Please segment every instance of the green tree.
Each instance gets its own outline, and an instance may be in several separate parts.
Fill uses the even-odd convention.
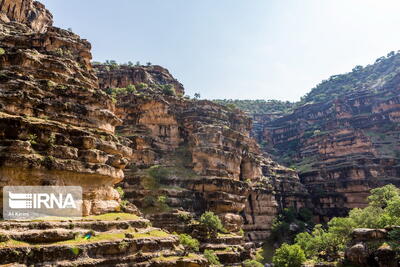
[[[221,263],[219,261],[218,257],[216,256],[214,251],[212,250],[208,250],[207,248],[204,252],[204,256],[208,261],[210,264],[215,265],[221,265]]]
[[[302,263],[306,261],[306,258],[304,252],[299,245],[289,245],[285,243],[281,246],[281,247],[277,249],[274,256],[273,257],[273,263],[275,267],[301,267]]]
[[[176,95],[175,88],[174,89],[173,85],[169,84],[165,85],[163,85],[162,88],[162,92],[167,95],[172,96]]]
[[[218,216],[217,216],[212,212],[206,212],[202,214],[200,218],[200,223],[207,228],[209,234],[212,235],[216,235],[216,233],[225,231],[221,221]]]
[[[198,240],[194,238],[187,234],[180,234],[179,237],[180,244],[184,246],[185,248],[185,250],[189,251],[198,252],[199,250],[199,245],[200,245]]]
[[[376,207],[383,208],[383,209],[387,206],[388,202],[396,197],[400,197],[400,189],[391,184],[389,184],[382,187],[373,189],[371,190],[371,194],[368,198],[369,203],[373,206]]]

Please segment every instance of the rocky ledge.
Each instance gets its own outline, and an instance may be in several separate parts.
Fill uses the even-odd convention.
[[[124,123],[116,129],[117,134],[128,139],[133,153],[133,159],[125,172],[125,180],[119,185],[125,190],[125,198],[140,208],[158,227],[165,227],[173,231],[184,232],[187,227],[174,214],[177,210],[188,212],[195,220],[206,211],[212,211],[219,216],[227,230],[238,235],[243,227],[247,241],[265,241],[270,232],[272,221],[279,209],[291,206],[303,207],[307,193],[295,172],[277,164],[262,154],[254,139],[250,138],[251,120],[244,113],[224,107],[209,101],[195,100],[164,92],[162,84],[141,84],[142,79],[136,80],[134,73],[141,72],[143,67],[123,67],[123,73],[130,76],[124,78],[120,76],[121,70],[117,67],[107,69],[103,66],[96,66],[100,85],[118,85],[120,80],[130,81],[130,91],[106,87],[102,89],[114,96],[117,103],[117,115]],[[158,74],[148,72],[149,80],[157,81]],[[161,219],[159,212],[164,214]]]
[[[50,21],[51,15],[37,2],[21,1],[2,1],[0,6],[10,20],[0,21],[0,161],[0,186],[9,185],[81,185],[84,191],[84,215],[119,210],[119,196],[112,186],[123,179],[123,169],[132,153],[130,148],[123,146],[114,135],[115,126],[121,122],[114,114],[114,104],[111,98],[98,89],[98,82],[91,66],[90,44],[71,32],[53,27]],[[41,19],[44,15],[49,21]]]
[[[209,266],[206,259],[197,254],[185,253],[184,249],[179,243],[178,237],[162,230],[151,226],[149,221],[130,214],[118,213],[87,217],[83,220],[47,221],[39,221],[26,223],[22,222],[0,222],[0,264],[15,264],[11,266],[135,266],[150,266],[154,267],[177,266],[185,266],[196,267]]]
[[[258,136],[262,136],[259,142],[266,142],[265,150],[273,153],[278,160],[287,164],[299,171],[301,182],[306,186],[312,197],[313,208],[318,220],[324,222],[335,216],[345,216],[350,209],[357,207],[366,207],[366,199],[371,189],[391,183],[400,187],[400,167],[399,140],[400,102],[398,82],[400,76],[397,75],[380,90],[376,92],[366,91],[358,91],[331,101],[323,103],[308,104],[298,108],[291,114],[273,120],[265,124],[261,133],[258,128]]]

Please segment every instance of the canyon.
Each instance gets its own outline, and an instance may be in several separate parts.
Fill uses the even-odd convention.
[[[54,27],[52,14],[41,3],[31,0],[2,0],[0,7],[0,185],[82,186],[83,190],[83,217],[78,220],[63,219],[24,222],[0,221],[0,263],[15,266],[212,266],[204,252],[212,251],[223,266],[238,266],[255,257],[257,248],[269,239],[276,220],[285,211],[311,210],[314,223],[324,223],[335,216],[346,216],[350,209],[366,207],[370,190],[387,184],[400,185],[400,66],[400,54],[392,54],[363,69],[359,67],[349,74],[336,76],[316,87],[298,103],[273,101],[247,108],[250,102],[214,101],[195,99],[185,96],[185,87],[166,69],[157,65],[141,65],[92,62],[91,44],[71,31]],[[210,212],[221,222],[223,228],[211,233],[202,221],[203,215]],[[180,239],[184,234],[199,240],[199,250],[189,251]],[[379,74],[371,77],[371,71]]]
[[[141,265],[158,266],[163,261],[173,266],[185,265],[202,266],[207,263],[201,254],[187,255],[177,241],[177,234],[189,233],[201,241],[201,251],[211,249],[223,264],[238,265],[251,257],[255,247],[269,236],[273,221],[280,209],[295,205],[303,207],[307,194],[295,172],[276,163],[261,152],[255,140],[250,137],[251,120],[241,112],[231,110],[210,101],[185,98],[183,86],[165,69],[159,66],[131,66],[91,65],[91,44],[70,31],[52,26],[52,15],[38,2],[21,0],[16,3],[9,1],[1,2],[1,93],[0,98],[1,116],[0,185],[80,185],[83,189],[83,215],[87,217],[79,221],[63,221],[35,223],[1,223],[3,244],[0,250],[2,264],[12,263],[62,266],[70,264],[82,266],[109,266],[117,261],[121,266]],[[200,216],[210,210],[222,221],[224,232],[210,238],[198,221]],[[78,239],[88,231],[95,237],[87,242]],[[47,249],[35,251],[38,246]]]

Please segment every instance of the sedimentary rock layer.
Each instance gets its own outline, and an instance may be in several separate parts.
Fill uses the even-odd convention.
[[[114,114],[114,104],[111,98],[98,89],[98,82],[91,66],[90,43],[71,32],[53,27],[49,21],[42,20],[43,12],[50,20],[51,16],[40,4],[29,1],[2,1],[0,7],[12,22],[0,22],[0,146],[0,185],[81,185],[84,190],[84,214],[99,213],[119,209],[119,194],[111,187],[123,179],[123,169],[128,162],[127,158],[131,156],[131,149],[120,144],[113,134],[116,125],[121,122]]]
[[[158,197],[162,195],[167,207],[172,210],[179,209],[190,212],[196,217],[208,210],[217,213],[230,231],[237,232],[243,227],[247,232],[247,239],[254,241],[264,241],[269,234],[273,219],[280,208],[292,206],[299,202],[298,207],[302,207],[306,193],[295,172],[280,166],[262,155],[257,144],[250,136],[251,120],[242,113],[211,102],[166,95],[150,84],[149,88],[139,90],[134,93],[123,93],[117,96],[117,114],[123,121],[123,125],[116,128],[117,132],[130,140],[133,153],[133,162],[125,172],[126,178],[121,185],[125,190],[127,198],[146,212],[153,213],[163,212]],[[120,73],[134,73],[143,71],[143,67],[132,67],[128,72],[126,67],[119,69],[106,70],[104,66],[99,66],[99,79],[101,85],[119,84],[118,80],[126,80]],[[148,80],[157,81],[158,74],[147,72]],[[275,199],[274,185],[279,185],[276,191],[281,200],[278,204]],[[137,84],[143,79],[134,80],[129,76],[130,83]],[[288,187],[285,184],[295,183],[299,188]],[[169,222],[169,218],[164,226],[174,224]]]
[[[278,159],[297,168],[300,173],[301,181],[311,193],[314,210],[319,216],[320,221],[325,221],[333,216],[344,216],[350,208],[365,206],[370,189],[390,183],[400,186],[400,139],[399,135],[400,109],[399,85],[397,75],[380,90],[376,92],[366,91],[361,91],[324,103],[309,104],[296,109],[293,113],[274,120],[264,125],[260,141],[266,142],[266,150],[275,154]]]

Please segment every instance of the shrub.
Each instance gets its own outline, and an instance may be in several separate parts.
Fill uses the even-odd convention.
[[[342,218],[334,218],[329,221],[326,228],[323,228],[322,225],[316,225],[311,233],[305,232],[298,234],[295,239],[295,244],[299,246],[304,252],[307,259],[318,259],[325,260],[329,257],[331,259],[338,259],[345,249],[347,244],[350,240],[352,232],[356,228],[381,228],[400,224],[400,202],[399,189],[390,184],[383,187],[373,189],[369,198],[369,205],[362,209],[356,208],[350,211],[348,217]],[[393,240],[399,240],[400,236],[400,230],[396,231],[389,233],[390,245],[397,248],[396,244]],[[280,221],[278,227],[283,234],[282,225],[287,226],[284,222]],[[287,217],[291,218],[290,212]],[[277,222],[274,225],[276,228]]]
[[[222,232],[225,231],[221,221],[218,216],[217,216],[212,212],[206,212],[202,214],[200,218],[200,223],[206,227],[208,231],[208,233],[214,235],[218,232]]]
[[[389,201],[397,197],[400,197],[400,189],[396,188],[394,185],[390,184],[379,188],[376,188],[371,190],[371,194],[368,198],[369,204],[375,207],[384,208],[387,206]]]
[[[193,251],[194,252],[198,252],[199,250],[199,245],[200,245],[198,240],[194,238],[193,239],[190,235],[184,234],[180,234],[179,237],[180,244],[184,246],[185,248],[185,250]]]
[[[121,188],[123,187],[117,187],[116,189],[121,199],[124,197],[125,193],[123,189]]]
[[[192,219],[192,215],[191,217],[190,213],[183,212],[178,214],[179,219],[185,222],[190,221]]]
[[[28,142],[32,145],[38,144],[37,143],[37,135],[35,134],[29,134],[28,138]]]
[[[306,258],[304,252],[299,245],[289,245],[285,243],[281,247],[277,249],[273,258],[273,263],[275,267],[301,267],[302,263],[306,261]]]
[[[216,265],[220,265],[221,263],[219,261],[218,257],[216,256],[214,251],[212,250],[208,250],[207,248],[204,252],[204,256],[208,261],[211,264]]]
[[[167,95],[172,96],[176,95],[175,89],[172,85],[168,84],[167,85],[163,85],[162,88],[162,92]]]
[[[132,93],[136,92],[136,88],[133,84],[129,84],[126,88],[128,93]]]
[[[4,55],[5,54],[5,50],[2,48],[0,48],[0,55]]]
[[[138,83],[140,84],[136,85],[136,89],[139,90],[145,89],[148,88],[148,85],[144,83]]]

